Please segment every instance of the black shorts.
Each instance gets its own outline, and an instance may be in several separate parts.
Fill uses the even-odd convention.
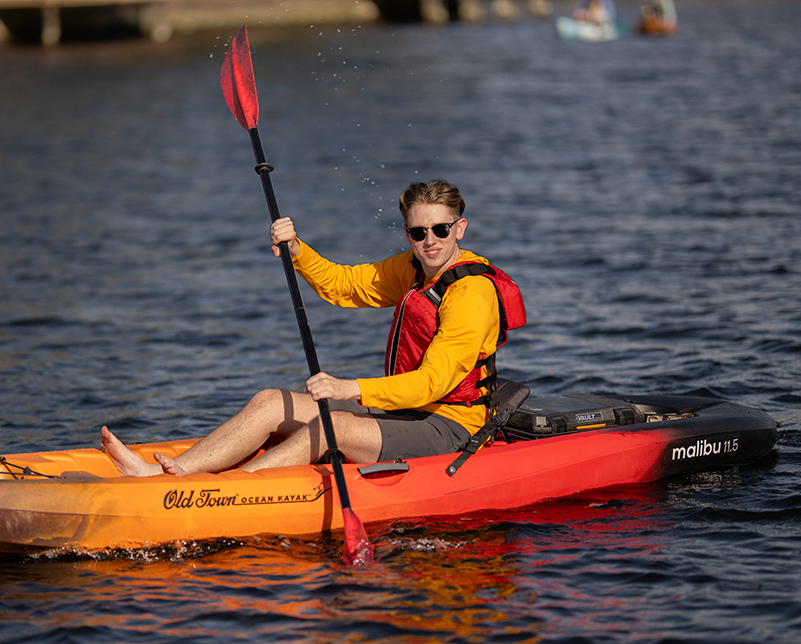
[[[384,411],[361,406],[355,401],[339,401],[329,400],[330,411],[346,411],[359,414],[368,414],[377,420],[382,436],[382,448],[379,461],[387,461],[460,452],[471,437],[470,433],[458,422],[430,412],[415,410]]]

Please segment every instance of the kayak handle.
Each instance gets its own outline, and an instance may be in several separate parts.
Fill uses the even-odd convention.
[[[403,473],[409,471],[409,467],[408,463],[401,461],[389,462],[377,463],[363,466],[358,468],[358,472],[364,477],[377,474]]]

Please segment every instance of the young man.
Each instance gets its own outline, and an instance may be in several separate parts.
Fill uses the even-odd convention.
[[[287,438],[241,467],[246,471],[317,462],[327,451],[317,400],[328,399],[339,449],[349,461],[364,463],[455,452],[490,418],[496,347],[505,341],[506,329],[526,323],[520,292],[511,280],[482,257],[458,247],[469,222],[462,216],[466,205],[457,188],[443,180],[411,184],[399,197],[410,251],[370,264],[344,267],[324,259],[296,236],[292,220],[282,217],[270,227],[274,254],[280,255],[278,243],[287,242],[297,271],[325,301],[344,307],[397,307],[388,345],[385,377],[343,380],[321,372],[307,379],[305,393],[277,390],[262,390],[236,415],[174,460],[157,453],[155,463],[147,463],[126,448],[105,426],[101,431],[101,444],[122,475],[149,476],[164,472],[179,475],[201,471],[216,472],[234,467],[256,454],[274,432]]]

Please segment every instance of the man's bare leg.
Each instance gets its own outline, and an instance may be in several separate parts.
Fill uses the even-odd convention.
[[[173,459],[159,454],[157,458],[159,464],[147,463],[129,450],[106,428],[101,429],[101,447],[112,459],[122,475],[133,476],[151,476],[162,473],[183,474],[198,472],[217,472],[231,468],[257,451],[264,444],[271,433],[291,434],[312,420],[318,414],[318,406],[309,395],[279,390],[265,390],[255,395],[241,411],[202,439],[186,452]]]
[[[320,420],[317,416],[312,422],[295,432],[284,441],[246,464],[241,468],[246,471],[255,471],[268,468],[315,463],[324,455],[328,448]],[[338,446],[349,461],[359,463],[372,463],[379,459],[382,447],[382,440],[379,425],[373,417],[365,414],[353,414],[349,412],[332,412],[332,423],[334,427]]]

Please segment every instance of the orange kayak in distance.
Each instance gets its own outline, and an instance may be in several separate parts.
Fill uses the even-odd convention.
[[[588,395],[555,395],[527,398],[492,441],[454,468],[455,454],[365,465],[346,463],[343,468],[352,507],[364,524],[424,516],[456,516],[485,509],[500,510],[516,508],[609,486],[643,483],[670,476],[749,463],[773,450],[777,434],[775,420],[760,410],[708,397],[650,395],[604,398]],[[237,469],[216,474],[201,473],[180,477],[165,474],[148,478],[120,477],[110,459],[99,449],[89,448],[0,456],[0,553],[16,553],[47,549],[87,550],[148,547],[166,542],[254,536],[259,534],[310,535],[342,530],[342,515],[330,465],[322,464],[272,469],[249,473]],[[197,439],[132,446],[133,450],[152,463],[154,451],[174,457],[191,447]]]
[[[676,21],[652,16],[642,17],[642,20],[637,24],[636,29],[639,33],[646,35],[659,36],[674,36],[678,31],[678,24]]]

